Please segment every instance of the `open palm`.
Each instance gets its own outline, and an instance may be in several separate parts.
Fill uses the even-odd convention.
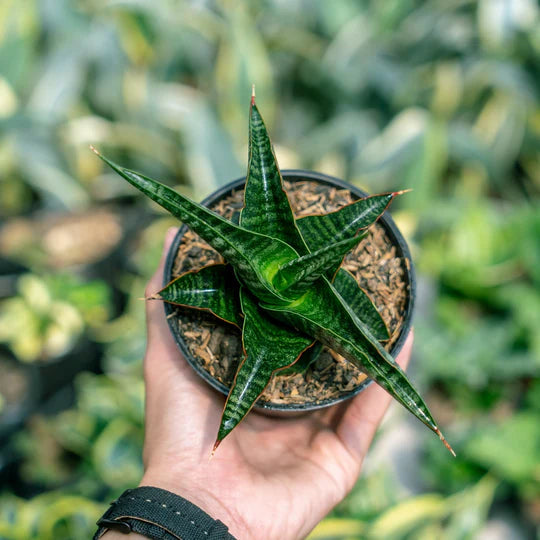
[[[169,490],[190,500],[227,525],[233,535],[240,539],[284,539],[303,538],[350,491],[358,476],[368,448],[391,398],[378,386],[372,385],[358,396],[342,405],[292,418],[275,418],[252,413],[228,436],[210,460],[211,453],[224,403],[223,397],[204,384],[182,357],[170,333],[161,302],[147,302],[148,345],[145,360],[146,402],[146,431],[144,449],[145,473],[141,483]],[[148,285],[149,296],[161,288],[164,257]],[[411,334],[398,360],[403,368],[408,363],[412,342]],[[164,248],[166,254],[176,231],[172,229],[167,235]]]

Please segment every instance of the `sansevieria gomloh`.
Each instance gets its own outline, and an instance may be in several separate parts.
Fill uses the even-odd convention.
[[[93,151],[118,174],[189,227],[222,255],[226,264],[214,264],[179,276],[157,294],[165,302],[206,310],[241,329],[245,353],[226,401],[215,447],[241,422],[268,384],[274,372],[293,365],[308,348],[324,344],[337,352],[364,372],[439,436],[448,449],[453,453],[424,402],[407,377],[381,343],[389,339],[388,329],[372,302],[350,273],[341,267],[344,256],[357,245],[399,192],[371,196],[354,202],[334,212],[295,219],[282,180],[271,142],[253,94],[249,114],[249,159],[242,211],[238,225],[156,181],[115,164],[92,147]]]

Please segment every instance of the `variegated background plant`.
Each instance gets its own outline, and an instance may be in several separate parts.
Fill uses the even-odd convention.
[[[20,431],[0,441],[0,538],[89,538],[104,503],[139,480],[143,406],[140,365],[144,344],[140,291],[156,266],[165,229],[176,223],[107,170],[87,149],[92,143],[131,169],[142,170],[196,200],[244,173],[247,88],[254,81],[282,168],[308,168],[341,177],[375,194],[410,187],[415,193],[396,200],[391,211],[412,248],[419,278],[412,377],[459,456],[451,460],[436,438],[398,407],[392,407],[355,490],[313,534],[313,538],[531,538],[540,519],[538,477],[539,447],[540,270],[539,53],[539,9],[534,0],[369,0],[365,2],[288,0],[108,1],[3,0],[0,4],[0,305],[1,323],[0,380],[7,355],[18,365],[70,354],[82,342],[99,353],[73,384],[49,390]],[[68,325],[44,316],[51,305],[70,315]],[[4,313],[26,320],[26,332]],[[10,408],[10,396],[4,396],[4,412]]]

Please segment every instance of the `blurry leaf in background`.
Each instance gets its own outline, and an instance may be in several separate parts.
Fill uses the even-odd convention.
[[[540,455],[540,427],[539,416],[540,410],[527,413],[519,413],[503,421],[477,428],[476,432],[468,442],[464,450],[469,458],[490,469],[501,478],[520,485],[523,495],[531,498],[540,496],[540,463],[538,459]]]
[[[449,221],[426,232],[423,242],[425,248],[419,263],[421,269],[428,273],[438,275],[450,286],[469,296],[488,300],[495,286],[502,286],[516,278],[527,277],[523,272],[525,263],[529,267],[528,260],[536,260],[540,255],[540,246],[532,241],[538,227],[538,209],[532,206],[512,209],[507,206],[494,204],[490,205],[483,201],[460,200],[455,200],[456,204],[462,203],[460,208],[456,208]],[[516,227],[519,227],[525,245],[510,240],[514,237]],[[531,266],[526,272],[537,273]]]
[[[434,494],[427,494],[408,499],[400,503],[383,513],[373,524],[370,528],[370,537],[377,538],[395,538],[406,535],[419,525],[425,524],[427,522],[440,519],[445,515],[448,510],[448,506],[442,496]]]
[[[307,538],[310,540],[328,540],[345,539],[362,538],[366,528],[366,524],[357,519],[335,518],[326,518],[315,528]]]
[[[19,296],[3,301],[0,305],[0,342],[8,343],[17,357],[24,361],[46,361],[57,357],[70,350],[84,329],[84,322],[80,313],[74,306],[64,300],[53,297],[49,288],[45,282],[36,276],[26,275],[19,279]]]
[[[73,407],[51,418],[35,417],[26,430],[18,435],[17,443],[24,456],[23,465],[24,481],[35,482],[54,489],[62,486],[69,477],[72,481],[72,488],[82,495],[93,497],[104,492],[104,486],[122,490],[137,482],[142,472],[141,451],[143,432],[143,414],[144,408],[143,385],[141,378],[115,377],[82,373],[76,378],[77,400]],[[36,453],[38,446],[42,450]]]
[[[142,458],[140,450],[141,444],[141,431],[136,429],[130,422],[122,418],[116,418],[110,422],[95,441],[92,447],[92,460],[96,471],[104,482],[112,487],[126,489],[138,483],[142,475]]]
[[[395,479],[391,471],[385,468],[378,468],[371,471],[366,471],[360,478],[349,496],[336,507],[334,514],[339,517],[354,516],[367,521],[372,519],[381,513],[387,508],[397,503],[405,494],[404,490],[399,486],[396,485]]]
[[[246,105],[249,99],[252,84],[256,86],[258,104],[263,104],[269,128],[272,127],[276,100],[273,87],[272,68],[261,32],[257,25],[265,23],[257,21],[256,9],[249,10],[251,4],[232,0],[219,0],[218,4],[223,17],[221,38],[219,43],[215,69],[215,85],[219,109],[223,124],[227,127],[228,131],[234,133],[236,141],[244,141],[246,137]]]
[[[110,299],[110,292],[106,284],[100,281],[96,281],[83,283],[73,275],[65,274],[55,274],[45,279],[52,295],[63,299],[79,310],[86,324],[90,327],[95,328],[104,324],[109,319]]]
[[[540,206],[539,9],[535,0],[411,0],[307,2],[303,0],[132,2],[3,0],[0,11],[0,336],[21,361],[72,353],[80,342],[100,348],[103,374],[79,374],[72,391],[65,389],[39,409],[52,412],[29,422],[19,434],[22,466],[8,471],[16,479],[0,494],[0,538],[89,538],[104,504],[140,473],[143,411],[142,360],[145,344],[143,288],[158,262],[166,228],[177,225],[104,170],[87,145],[101,146],[120,161],[199,199],[220,185],[245,174],[248,102],[252,82],[266,112],[281,166],[313,168],[349,180],[371,192],[415,188],[391,210],[411,244],[419,276],[415,355],[411,369],[458,445],[458,459],[449,461],[429,439],[419,439],[418,448],[400,444],[416,482],[414,491],[381,458],[372,460],[353,492],[315,532],[322,538],[370,538],[374,535],[419,540],[534,536],[533,524],[539,520],[537,421],[540,398]],[[12,381],[6,362],[0,363],[0,380]],[[7,393],[2,398],[9,410],[14,397]],[[12,488],[30,500],[5,493]],[[2,440],[0,475],[3,471],[4,447]],[[432,517],[416,521],[414,514]]]
[[[165,217],[154,220],[152,224],[143,231],[142,230],[137,242],[131,255],[131,259],[142,276],[149,279],[157,267],[162,255],[164,239],[169,228],[179,228],[182,224],[180,221],[170,216]],[[140,297],[144,296],[142,289]]]
[[[18,285],[19,295],[0,302],[0,342],[8,343],[18,358],[24,361],[49,361],[71,350],[84,331],[85,327],[96,328],[103,324],[109,317],[109,289],[100,281],[82,283],[81,280],[69,275],[54,275],[39,277],[30,273],[19,278]]]
[[[77,496],[58,493],[53,492],[36,497],[33,502],[33,505],[39,514],[36,537],[45,539],[74,538],[79,536],[81,531],[90,530],[94,527],[95,522],[101,511],[101,507],[94,502],[82,497]]]
[[[47,140],[48,134],[46,130],[38,127],[36,131],[22,127],[15,137],[15,151],[18,155],[17,159],[20,173],[41,198],[46,202],[46,206],[55,210],[61,210],[65,209],[78,210],[86,208],[89,204],[90,200],[83,187],[69,172],[65,171],[60,158]],[[33,156],[31,160],[24,158],[29,155]]]
[[[99,423],[94,416],[85,411],[70,409],[59,413],[56,425],[56,436],[60,444],[67,450],[75,453],[81,456],[89,454],[96,434],[99,432]]]
[[[88,537],[92,534],[95,527],[95,522],[102,512],[101,505],[82,497],[76,496],[59,491],[48,493],[34,497],[30,503],[14,496],[4,495],[0,496],[0,535],[7,540],[23,540],[34,539],[46,540]]]
[[[143,394],[143,382],[140,378],[116,377],[83,373],[77,379],[76,384],[78,388],[77,406],[83,411],[91,415],[103,425],[120,415],[128,418],[137,425],[142,425],[144,405]]]
[[[7,118],[11,116],[16,112],[18,105],[18,100],[16,95],[13,89],[5,78],[0,76],[0,119]]]
[[[144,293],[146,282],[140,278],[129,283],[127,290],[129,294],[129,302],[124,313],[119,317],[100,329],[99,340],[107,346],[103,360],[103,367],[106,373],[142,377],[142,360],[146,346],[145,323],[145,316],[144,311],[141,307],[143,301],[140,295]]]
[[[417,348],[421,369],[419,376],[422,380],[430,381],[437,380],[460,385],[469,392],[487,387],[489,382],[496,381],[500,382],[520,376],[535,376],[540,368],[537,358],[532,354],[517,347],[519,335],[515,323],[510,320],[505,321],[495,318],[480,317],[474,313],[474,308],[468,313],[469,306],[455,299],[445,298],[439,304],[440,324],[421,321],[417,326],[419,336]]]
[[[505,45],[509,42],[515,33],[523,31],[533,30],[538,17],[538,5],[532,0],[514,0],[510,2],[506,0],[480,0],[478,13],[479,17],[479,29],[481,37],[489,48],[496,49]]]
[[[216,187],[241,176],[244,172],[235,157],[229,135],[224,130],[219,123],[214,111],[208,106],[203,97],[194,90],[177,84],[168,83],[156,86],[154,93],[156,100],[155,104],[156,112],[162,124],[172,129],[180,130],[186,149],[186,166],[195,197],[199,199],[211,193]]]
[[[17,435],[16,443],[20,451],[25,455],[31,455],[35,459],[23,461],[21,475],[27,481],[31,481],[54,488],[60,486],[68,480],[72,472],[72,468],[63,455],[63,449],[57,440],[54,431],[54,422],[42,415],[35,415],[28,423],[27,429]]]
[[[409,498],[389,507],[373,520],[358,519],[328,518],[322,521],[309,536],[309,540],[330,540],[359,538],[380,539],[444,538],[449,540],[467,538],[473,539],[484,523],[498,483],[492,478],[486,475],[477,484],[446,498],[438,494],[425,494]]]
[[[371,178],[379,176],[378,183],[383,191],[389,189],[388,181],[384,181],[384,175],[391,175],[404,166],[410,164],[418,155],[422,148],[422,138],[427,126],[428,118],[426,112],[420,109],[408,109],[396,116],[388,126],[363,149],[358,158],[358,167],[363,175],[370,176]]]

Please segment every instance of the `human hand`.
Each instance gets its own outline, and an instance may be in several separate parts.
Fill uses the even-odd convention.
[[[146,430],[144,448],[145,472],[140,485],[159,487],[184,497],[227,525],[237,539],[289,539],[304,538],[327,513],[346,496],[356,482],[364,459],[375,432],[392,398],[375,383],[346,403],[292,419],[274,418],[251,412],[223,442],[211,460],[210,458],[225,399],[202,382],[180,353],[169,330],[161,302],[146,302],[148,342],[144,363],[144,374],[146,386]],[[147,288],[147,297],[161,289],[165,256],[177,230],[173,229],[167,233],[162,260]],[[397,360],[403,369],[407,367],[414,338],[411,332]]]

